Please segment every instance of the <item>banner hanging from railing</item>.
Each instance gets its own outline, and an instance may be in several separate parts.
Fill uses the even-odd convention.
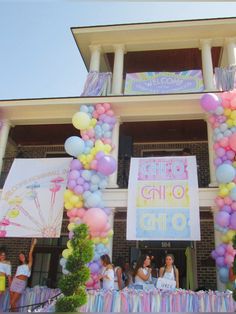
[[[127,240],[200,240],[200,227],[199,210],[198,189],[197,170],[196,159],[193,155],[188,157],[168,157],[132,158],[131,162],[129,179],[128,198],[127,229]]]
[[[125,88],[124,94],[127,95],[150,94],[158,94],[181,93],[200,92],[204,91],[204,87],[202,74],[202,70],[188,70],[190,71],[174,72],[153,72],[131,73],[126,73]]]
[[[64,206],[63,201],[64,193],[66,186],[69,167],[72,158],[43,158],[41,159],[15,159],[9,173],[3,188],[0,204],[0,237],[31,237],[56,238],[60,237]]]

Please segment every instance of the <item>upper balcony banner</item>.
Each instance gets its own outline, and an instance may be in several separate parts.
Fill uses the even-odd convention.
[[[124,94],[128,95],[149,94],[160,94],[181,93],[196,92],[200,92],[204,91],[204,87],[202,74],[202,70],[188,70],[190,71],[174,72],[153,72],[131,73],[126,73],[125,89]]]

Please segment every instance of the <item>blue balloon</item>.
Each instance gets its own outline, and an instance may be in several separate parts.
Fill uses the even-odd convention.
[[[228,183],[232,181],[234,179],[235,175],[235,168],[231,165],[227,164],[223,164],[219,166],[218,167],[216,170],[216,178],[219,183]]]
[[[227,283],[229,280],[229,269],[226,267],[221,267],[219,270],[219,277],[221,282],[223,283]]]
[[[80,107],[80,111],[83,112],[88,113],[89,111],[89,107],[87,105],[83,105]]]
[[[236,201],[236,187],[234,187],[230,192],[230,196],[232,199],[232,200]]]
[[[86,181],[90,181],[91,180],[92,172],[93,171],[87,170],[83,170],[81,175]]]
[[[101,204],[101,199],[100,195],[99,195],[96,193],[92,193],[86,200],[86,204],[87,208],[98,207],[99,207],[100,202]]]
[[[77,157],[83,153],[85,148],[85,145],[84,140],[77,136],[70,136],[65,142],[64,147],[66,152],[70,155],[74,157]]]

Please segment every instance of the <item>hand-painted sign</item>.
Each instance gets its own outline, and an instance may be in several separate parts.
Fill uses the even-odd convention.
[[[196,160],[194,156],[188,157],[132,158],[129,180],[128,197],[128,206],[127,239],[132,240],[200,240],[199,208],[198,203],[198,189]]]

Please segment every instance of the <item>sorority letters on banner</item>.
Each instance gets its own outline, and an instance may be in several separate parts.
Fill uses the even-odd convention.
[[[44,158],[42,159],[15,159],[13,163],[3,188],[0,204],[0,237],[31,237],[56,238],[60,237],[63,214],[63,197],[67,182],[67,176],[70,162],[72,158]]]
[[[166,157],[132,158],[131,162],[129,179],[128,196],[127,231],[127,240],[200,240],[200,227],[199,212],[198,189],[197,172],[196,159],[193,155],[188,157]]]
[[[195,92],[200,92],[204,90],[203,78],[201,70],[188,70],[190,71],[174,72],[152,72],[130,73],[126,73],[125,88],[124,94],[128,95],[147,94],[167,94],[172,93]]]

